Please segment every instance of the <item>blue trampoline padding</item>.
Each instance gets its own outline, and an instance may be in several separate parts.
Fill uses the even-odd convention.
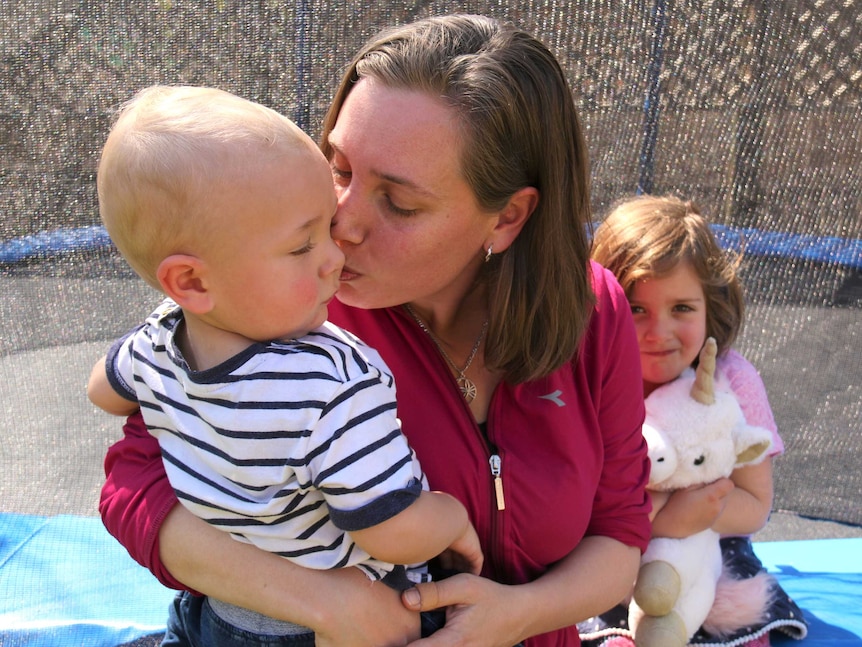
[[[784,257],[838,264],[862,269],[862,239],[854,239],[835,236],[817,236],[776,231],[768,231],[714,224],[713,229],[721,246],[739,251],[744,248],[746,255]],[[114,246],[103,225],[84,227],[55,229],[0,242],[0,264],[10,264],[43,259],[70,252],[105,249]],[[600,223],[594,222],[593,228]]]
[[[805,647],[862,647],[862,538],[851,538],[755,543],[754,550],[769,572],[775,575],[783,587],[805,613],[810,625],[808,637],[800,643],[789,638],[773,639],[773,645],[798,644]]]
[[[749,228],[737,228],[713,223],[712,228],[721,246],[753,256],[772,256],[839,264],[862,269],[862,239],[856,239],[828,236],[817,236],[771,231],[766,231]]]
[[[0,514],[0,645],[8,647],[111,647],[163,630],[173,592],[159,584],[148,571],[133,561],[119,544],[106,532],[98,518],[70,516],[50,517]],[[808,637],[800,643],[773,633],[773,644],[812,647],[862,647],[862,538],[756,543],[757,555],[804,611],[811,625]]]
[[[146,635],[163,631],[173,592],[163,586],[145,569],[136,563],[113,537],[109,535],[98,518],[71,516],[48,517],[0,514],[0,644],[4,647],[111,647]]]

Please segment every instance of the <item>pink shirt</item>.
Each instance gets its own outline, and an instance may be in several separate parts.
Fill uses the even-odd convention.
[[[329,319],[353,332],[378,351],[394,373],[403,431],[416,451],[431,487],[455,495],[466,507],[481,539],[486,561],[483,574],[505,584],[532,581],[573,550],[585,536],[603,535],[644,550],[650,537],[649,504],[644,490],[648,476],[648,460],[641,430],[644,413],[638,347],[628,302],[612,275],[593,264],[596,304],[582,348],[575,360],[544,379],[519,385],[500,384],[492,397],[485,436],[475,422],[445,362],[432,342],[402,307],[363,311],[332,302]],[[100,510],[106,526],[135,557],[167,585],[182,588],[159,563],[157,531],[164,517],[176,502],[158,456],[158,444],[147,433],[138,417],[132,417],[126,427],[126,438],[112,447],[106,460],[107,481],[103,489]],[[575,646],[580,644],[576,628],[572,627],[527,640],[528,647]],[[488,463],[493,453],[500,457],[505,510],[497,510],[494,480]]]
[[[784,454],[784,444],[780,437],[768,399],[765,387],[756,368],[740,354],[732,349],[717,359],[716,369],[720,379],[725,379],[736,396],[748,424],[765,428],[772,432],[773,440],[773,445],[770,456]]]

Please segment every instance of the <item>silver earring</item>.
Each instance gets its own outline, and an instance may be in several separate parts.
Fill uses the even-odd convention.
[[[485,254],[484,261],[485,263],[489,262],[491,258],[493,250],[493,244],[489,244],[486,255]]]

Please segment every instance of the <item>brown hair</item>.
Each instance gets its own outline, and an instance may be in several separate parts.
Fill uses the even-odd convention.
[[[205,197],[217,182],[227,182],[249,162],[249,156],[262,163],[305,151],[319,155],[314,142],[287,118],[266,107],[215,88],[157,85],[143,89],[121,107],[101,154],[97,177],[100,215],[114,243],[135,271],[154,288],[160,289],[156,274],[157,267],[166,256],[196,245],[205,245],[217,228],[207,217],[211,206]]]
[[[593,300],[588,271],[589,246],[587,228],[590,222],[589,167],[586,149],[571,92],[557,60],[544,45],[527,33],[490,18],[470,15],[453,15],[430,18],[382,32],[359,51],[344,75],[323,125],[321,147],[327,158],[333,154],[327,140],[347,96],[361,77],[372,77],[386,86],[420,91],[447,101],[458,116],[463,133],[462,172],[484,210],[500,210],[517,190],[531,185],[539,190],[538,206],[511,247],[486,266],[485,277],[489,284],[490,327],[485,354],[486,366],[504,371],[507,381],[518,383],[549,374],[573,358],[589,321]]]
[[[729,349],[741,331],[744,319],[744,299],[737,271],[741,257],[720,247],[708,223],[695,203],[672,196],[656,196],[644,195],[619,201],[596,231],[592,245],[592,257],[615,275],[629,297],[636,282],[644,279],[665,276],[682,262],[689,263],[700,280],[705,294],[707,335],[716,338],[719,354]]]

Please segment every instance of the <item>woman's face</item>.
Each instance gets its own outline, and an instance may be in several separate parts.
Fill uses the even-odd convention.
[[[346,304],[363,308],[386,307],[414,301],[461,300],[472,285],[482,263],[484,248],[497,219],[481,210],[473,192],[462,175],[460,161],[461,139],[454,111],[439,100],[420,92],[389,88],[372,79],[363,79],[356,85],[346,99],[328,139],[332,149],[331,166],[339,204],[332,226],[332,236],[347,257],[337,297]]]

